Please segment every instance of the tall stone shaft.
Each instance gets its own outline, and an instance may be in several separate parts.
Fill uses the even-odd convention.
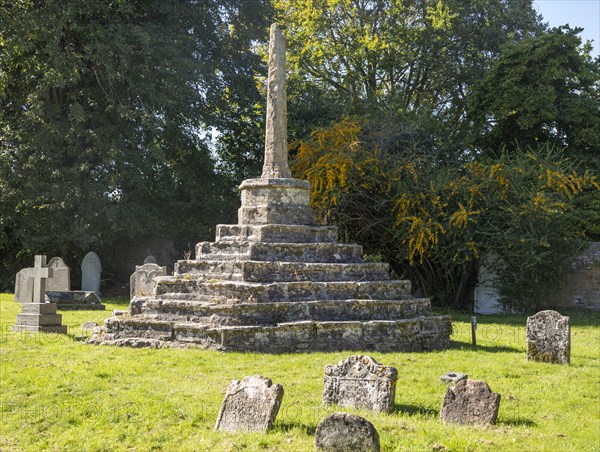
[[[287,129],[286,71],[285,66],[285,54],[286,48],[285,39],[277,24],[272,24],[270,30],[270,37],[268,63],[267,102],[266,122],[265,155],[264,164],[261,179],[277,178],[292,178],[288,162]]]

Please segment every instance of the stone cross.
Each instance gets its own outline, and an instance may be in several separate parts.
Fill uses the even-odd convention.
[[[265,148],[265,158],[261,179],[278,178],[292,178],[288,162],[287,128],[286,74],[285,69],[285,54],[286,50],[285,39],[277,24],[272,24],[270,30],[270,37],[268,63],[267,102]]]
[[[34,279],[33,292],[33,303],[45,303],[45,297],[46,279],[52,276],[52,269],[46,267],[46,255],[35,255],[34,260],[34,267],[32,272],[29,276]]]

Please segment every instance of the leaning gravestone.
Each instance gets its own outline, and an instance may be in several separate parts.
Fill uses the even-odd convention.
[[[468,379],[459,381],[455,386],[449,386],[447,389],[440,414],[441,421],[462,424],[494,424],[497,418],[500,401],[500,395],[491,391],[486,382]]]
[[[570,318],[552,310],[541,311],[527,319],[527,360],[529,360],[552,363],[566,364],[570,364]]]
[[[334,412],[322,420],[317,427],[315,434],[314,444],[317,451],[337,452],[345,452],[349,451],[358,452],[380,452],[380,442],[378,433],[374,426],[367,420],[359,416],[351,414],[338,412]]]
[[[324,388],[322,397],[323,405],[335,405],[358,408],[364,408],[379,412],[390,412],[394,410],[395,391],[398,372],[394,367],[381,365],[370,356],[360,355],[353,355],[337,365],[329,365],[325,366]]]
[[[146,263],[141,266],[137,266],[135,271],[130,278],[130,298],[137,296],[149,296],[153,294],[157,283],[157,277],[167,275],[167,268],[153,263]]]
[[[17,315],[16,324],[11,327],[11,331],[20,332],[26,331],[41,332],[66,333],[68,328],[62,325],[62,316],[56,313],[57,309],[57,305],[53,303],[45,303],[45,295],[46,281],[48,277],[52,276],[52,269],[46,266],[46,256],[40,255],[36,255],[34,261],[34,266],[29,273],[32,280],[33,289],[31,298],[22,304],[22,313]]]
[[[52,268],[52,276],[47,279],[46,286],[46,291],[71,291],[70,278],[70,269],[60,257],[54,257],[47,264],[48,268]]]
[[[273,385],[270,379],[259,376],[246,377],[241,381],[235,380],[229,385],[216,422],[215,431],[230,431],[265,432],[272,427],[280,407],[284,391],[281,385]]]
[[[84,291],[92,291],[99,295],[100,291],[100,277],[102,270],[99,256],[95,252],[91,251],[84,256],[81,266],[82,277],[81,290]]]

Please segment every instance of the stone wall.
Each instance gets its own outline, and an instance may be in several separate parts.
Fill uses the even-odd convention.
[[[592,242],[584,252],[571,261],[562,277],[556,292],[540,300],[539,307],[556,309],[563,308],[589,310],[600,310],[600,242]]]

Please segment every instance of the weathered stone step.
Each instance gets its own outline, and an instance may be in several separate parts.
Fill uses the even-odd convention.
[[[300,243],[337,242],[338,229],[334,226],[314,226],[282,224],[252,225],[225,225],[221,224],[216,226],[216,241],[255,241],[275,243]]]
[[[180,300],[135,299],[130,306],[131,314],[149,316],[163,320],[186,321],[219,325],[245,325],[274,324],[293,321],[310,320],[324,321],[329,320],[396,320],[431,315],[430,299],[383,300],[324,300],[301,302],[263,303],[256,304],[250,303],[229,305]]]
[[[174,272],[176,276],[184,277],[188,276],[208,279],[259,282],[310,281],[370,281],[389,280],[389,264],[365,262],[357,263],[318,263],[284,262],[244,261],[203,261],[181,260],[176,263]]]
[[[299,301],[362,299],[376,299],[393,300],[406,298],[410,295],[411,285],[409,280],[366,281],[362,282],[354,281],[348,281],[316,282],[312,281],[266,283],[254,283],[231,281],[207,281],[200,279],[181,277],[164,277],[157,283],[156,296],[163,299],[193,300],[203,302],[234,304],[239,303],[292,302]]]
[[[335,263],[355,263],[362,262],[362,246],[353,244],[323,243],[272,243],[241,241],[201,242],[196,245],[196,261],[227,260],[279,261],[290,262]]]
[[[269,326],[224,326],[216,327],[190,322],[175,323],[142,318],[120,319],[116,321],[111,318],[106,321],[104,336],[95,340],[104,344],[137,346],[167,346],[182,347],[189,346],[230,351],[273,352],[282,352],[364,350],[386,352],[410,352],[442,349],[447,348],[451,331],[451,324],[449,316],[430,316],[420,318],[399,320],[347,321],[309,321],[282,323]]]

